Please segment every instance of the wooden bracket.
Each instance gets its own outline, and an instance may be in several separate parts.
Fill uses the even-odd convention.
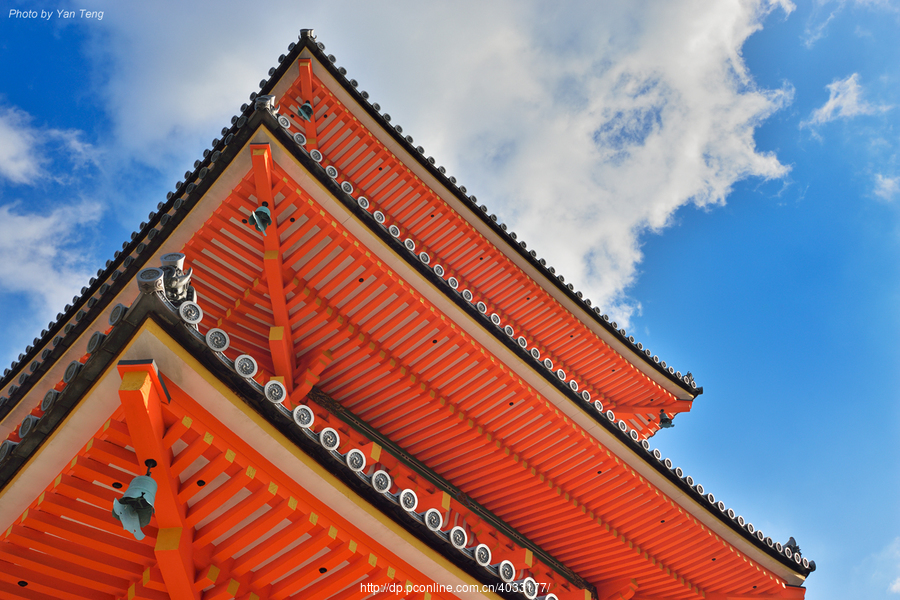
[[[269,336],[269,345],[274,367],[276,377],[280,379],[285,386],[289,393],[293,391],[294,383],[292,375],[295,370],[295,356],[293,350],[293,345],[289,336],[290,329],[285,330],[285,326],[270,327]]]
[[[324,370],[333,361],[333,357],[329,349],[318,354],[307,358],[304,364],[298,369],[301,374],[298,379],[297,386],[292,394],[292,398],[294,405],[301,404],[303,400],[306,396],[319,381]]]

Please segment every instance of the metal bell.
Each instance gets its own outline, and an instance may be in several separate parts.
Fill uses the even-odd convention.
[[[154,512],[154,502],[157,489],[157,484],[150,474],[150,468],[156,466],[156,462],[151,459],[144,462],[148,466],[147,475],[134,477],[121,499],[114,499],[112,513],[114,517],[122,523],[124,529],[132,533],[137,540],[142,540],[145,536],[141,529],[148,525]]]
[[[306,121],[310,121],[313,115],[313,108],[309,101],[305,101],[304,104],[299,107],[298,112],[299,117]]]
[[[673,420],[666,415],[664,410],[660,410],[660,428],[669,428],[674,427]]]
[[[254,228],[265,236],[267,227],[272,224],[271,212],[268,207],[260,206],[250,214],[248,221]]]

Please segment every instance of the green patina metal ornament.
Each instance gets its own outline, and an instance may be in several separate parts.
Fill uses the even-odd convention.
[[[673,420],[666,415],[664,410],[660,409],[660,428],[670,428],[674,427]]]
[[[311,121],[313,114],[313,108],[309,101],[307,101],[298,108],[298,116],[305,121]]]
[[[149,459],[144,462],[148,473],[144,476],[137,476],[131,482],[127,490],[120,499],[114,499],[112,513],[115,518],[121,522],[125,530],[133,534],[136,540],[141,540],[145,537],[142,528],[148,525],[154,512],[154,502],[157,489],[157,484],[150,474],[150,469],[158,465],[154,459]]]
[[[257,231],[261,232],[264,237],[267,227],[272,224],[271,212],[268,207],[260,206],[250,214],[248,221]]]

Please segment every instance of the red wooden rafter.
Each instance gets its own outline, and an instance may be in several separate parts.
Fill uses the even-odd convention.
[[[715,551],[723,542],[589,439],[511,372],[482,351],[481,346],[375,258],[298,187],[277,164],[269,166],[273,197],[279,193],[280,245],[283,250],[281,275],[297,367],[291,401],[297,404],[314,383],[537,542],[589,579],[608,577],[614,564],[638,575],[641,593],[692,598],[701,587],[711,593],[759,574],[743,557]],[[207,313],[231,333],[230,323],[247,332],[255,325],[262,334],[271,301],[258,252],[232,246],[204,244],[201,253],[188,254],[202,262],[196,277],[237,283],[219,291],[236,306],[228,312],[212,306]],[[209,240],[232,237],[235,227],[247,238],[247,227],[238,220],[250,201],[255,173],[249,173],[220,211],[235,216],[208,222],[202,230]],[[620,357],[607,356],[593,362],[624,408],[627,393],[638,399],[646,390],[634,380],[608,374],[626,364]],[[774,591],[781,582],[766,571],[759,592]],[[251,302],[244,316],[235,315],[245,302],[234,294],[262,294]],[[234,347],[253,354],[259,343],[247,347],[239,334],[232,339]],[[560,320],[548,313],[541,316],[542,325]],[[276,372],[262,355],[261,368]],[[719,559],[712,571],[707,567],[713,554]],[[319,373],[308,372],[308,365],[319,365]],[[666,515],[667,526],[660,525],[658,515]],[[255,276],[261,282],[244,288]],[[240,263],[229,258],[247,255]],[[578,354],[586,356],[583,342]],[[586,543],[573,543],[573,535]]]

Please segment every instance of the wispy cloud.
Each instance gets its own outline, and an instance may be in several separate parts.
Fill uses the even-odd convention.
[[[889,593],[900,594],[900,537],[894,539],[879,551],[867,557],[864,562],[854,569],[855,581],[856,586],[865,597],[872,597],[881,596],[885,591]]]
[[[874,194],[878,197],[886,201],[893,201],[900,191],[900,177],[891,177],[880,174],[876,174],[875,179]]]
[[[0,108],[0,139],[4,140],[0,146],[0,176],[15,184],[27,184],[33,182],[42,173],[42,164],[46,161],[40,152],[41,138],[37,130],[32,127],[30,115],[14,107]]]
[[[40,314],[55,314],[85,285],[91,274],[87,264],[90,260],[83,250],[77,249],[84,246],[85,228],[97,220],[98,206],[90,202],[81,202],[76,204],[58,207],[51,211],[38,214],[26,211],[20,204],[0,206],[0,287],[6,293],[21,293],[27,296]]]
[[[756,150],[753,131],[767,117],[792,101],[792,88],[766,90],[756,87],[739,54],[742,44],[776,5],[765,3],[708,6],[703,20],[681,7],[653,2],[578,13],[566,24],[517,23],[487,18],[479,28],[459,22],[446,36],[466,28],[476,44],[462,52],[430,59],[434,75],[412,81],[418,89],[438,88],[447,73],[454,73],[441,98],[430,99],[429,111],[417,110],[410,131],[425,131],[425,147],[438,140],[436,156],[449,156],[454,170],[499,216],[554,266],[598,304],[626,323],[637,305],[626,296],[642,261],[641,236],[669,225],[676,210],[689,203],[701,207],[724,203],[735,182],[750,177],[779,178],[789,171],[773,154]],[[464,69],[485,62],[489,69]]]
[[[888,111],[892,107],[885,105],[874,105],[867,102],[863,99],[863,90],[859,83],[859,73],[855,73],[842,80],[836,80],[825,87],[829,90],[829,99],[824,105],[813,111],[809,118],[800,124],[801,128],[820,125],[839,119],[846,119],[861,115],[873,114]]]
[[[66,130],[49,127],[39,127],[34,125],[32,115],[14,106],[0,107],[0,177],[14,184],[25,185],[34,184],[44,178],[59,179],[58,175],[50,175],[47,168],[51,161],[50,152],[62,151],[76,169],[95,162],[95,150],[92,145],[83,141],[81,132],[74,130]]]
[[[896,0],[851,0],[852,4],[861,6],[872,7],[892,12],[900,12],[900,7]],[[848,0],[842,0],[845,2]]]
[[[40,314],[56,312],[91,275],[85,266],[88,259],[84,250],[75,250],[84,242],[83,227],[98,220],[100,212],[98,203],[78,200],[66,202],[54,196],[61,191],[70,195],[78,194],[69,184],[75,181],[82,167],[95,162],[96,150],[83,140],[82,132],[34,125],[32,116],[17,107],[0,107],[0,179],[15,185],[36,186],[38,191],[31,191],[27,201],[17,201],[0,205],[0,288],[5,293],[24,294]],[[54,199],[42,199],[45,194]]]
[[[811,48],[820,40],[827,37],[829,25],[834,21],[847,6],[868,8],[896,14],[900,11],[900,5],[894,0],[817,0],[808,20],[801,39],[807,48]],[[857,34],[860,35],[860,30],[857,26]]]
[[[837,16],[843,7],[845,2],[838,2],[836,7],[829,11],[826,17],[822,18],[820,15],[821,7],[814,10],[806,25],[802,39],[806,48],[812,48],[816,43],[827,35],[827,29],[829,25]]]
[[[98,164],[96,147],[84,141],[84,134],[79,131],[35,124],[35,118],[18,107],[6,106],[0,108],[0,195],[3,201],[0,205],[0,288],[4,302],[14,302],[7,311],[8,318],[3,325],[3,334],[14,341],[27,340],[70,301],[87,282],[96,263],[92,254],[96,240],[93,227],[103,213],[98,202],[83,200],[83,190],[95,169]]]

